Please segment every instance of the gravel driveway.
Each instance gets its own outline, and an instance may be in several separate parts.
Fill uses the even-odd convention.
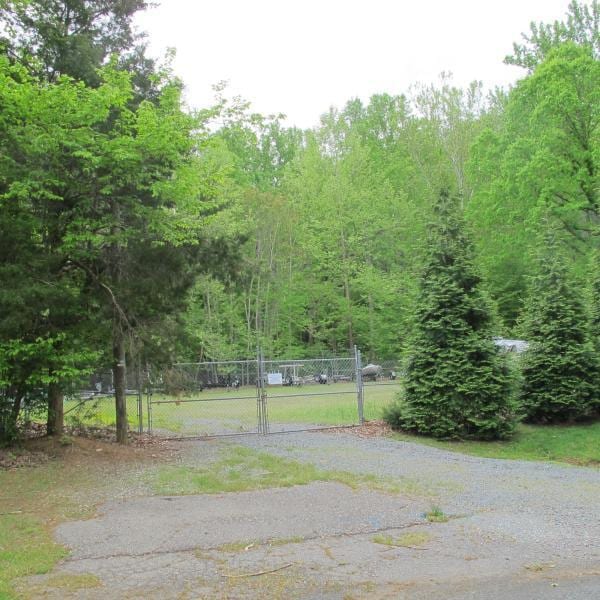
[[[199,465],[225,445],[238,444],[328,469],[375,475],[404,482],[406,493],[395,496],[367,489],[354,490],[337,483],[318,483],[290,488],[205,496],[133,498],[104,505],[95,519],[63,524],[57,530],[57,538],[72,549],[71,557],[58,568],[59,574],[93,573],[103,581],[103,588],[53,592],[42,575],[30,583],[43,587],[45,597],[110,598],[398,598],[425,599],[555,599],[588,600],[600,597],[600,470],[541,463],[474,458],[419,445],[382,438],[363,439],[352,434],[310,432],[246,438],[216,442],[186,442],[185,462]],[[423,514],[436,504],[450,517],[447,523],[428,523]],[[405,540],[400,546],[386,545],[385,540]]]

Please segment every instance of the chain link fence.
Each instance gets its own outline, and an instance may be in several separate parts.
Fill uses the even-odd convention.
[[[358,352],[352,357],[346,357],[300,360],[265,360],[264,365],[269,427],[270,432],[286,432],[344,426],[358,425],[362,419],[358,408],[360,403],[358,368]]]
[[[398,391],[401,378],[396,360],[363,364],[360,351],[356,349],[353,356],[329,358],[265,360],[259,352],[255,360],[221,361],[176,364],[166,369],[129,369],[127,384],[127,407],[131,429],[168,437],[204,437],[262,433],[286,432],[358,425],[363,421],[381,418],[384,409],[394,398]],[[65,416],[68,423],[107,426],[114,425],[114,388],[111,371],[97,373],[82,381],[78,390],[65,401]]]
[[[197,437],[259,433],[258,409],[260,398],[260,365],[258,360],[238,361],[230,361],[177,364],[158,373],[149,373],[145,396],[147,413],[148,430],[154,433],[177,437]]]
[[[203,362],[178,364],[157,374],[150,374],[146,392],[147,420],[149,430],[162,435],[188,437],[198,437],[293,431],[353,425],[358,424],[360,419],[357,407],[357,363],[355,357],[346,357],[304,360],[266,360],[258,356],[256,360]]]
[[[399,361],[392,359],[393,360],[375,361],[369,363],[362,367],[362,387],[363,401],[365,409],[365,416],[366,420],[378,420],[382,419],[386,408],[396,400],[402,388],[403,373]]]
[[[71,390],[66,391],[64,403],[64,417],[67,424],[72,426],[115,427],[115,406],[113,373],[109,370],[103,370],[82,379],[79,383],[73,385]],[[126,391],[127,412],[130,429],[140,432],[144,431],[143,375],[139,369],[134,369],[127,372]]]

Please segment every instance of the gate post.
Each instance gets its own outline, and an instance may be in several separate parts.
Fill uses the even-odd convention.
[[[362,378],[362,366],[361,353],[355,344],[354,348],[355,360],[355,374],[357,398],[357,407],[359,424],[362,425],[364,422],[364,390]]]
[[[153,391],[153,382],[148,365],[146,367],[146,391],[147,425],[147,430],[149,434],[153,433],[152,403]]]
[[[136,374],[137,394],[138,431],[141,435],[143,432],[143,396],[142,387],[141,366],[138,358]]]
[[[257,375],[258,379],[257,384],[257,411],[258,433],[265,435],[269,433],[269,428],[267,408],[267,395],[265,387],[264,358],[260,346],[257,350]]]

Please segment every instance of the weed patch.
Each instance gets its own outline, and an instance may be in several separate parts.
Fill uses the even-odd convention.
[[[429,511],[424,514],[424,516],[428,522],[437,523],[443,523],[448,522],[449,518],[442,510],[442,509],[434,505]]]
[[[354,489],[365,488],[396,494],[400,493],[420,495],[425,491],[413,480],[400,480],[379,478],[372,475],[358,475],[342,471],[323,471],[311,464],[303,463],[241,447],[235,447],[230,449],[218,460],[202,468],[194,468],[182,466],[174,467],[169,466],[159,469],[152,482],[155,492],[162,495],[212,494],[227,492],[238,492],[279,487],[288,487],[320,481],[341,483]]]

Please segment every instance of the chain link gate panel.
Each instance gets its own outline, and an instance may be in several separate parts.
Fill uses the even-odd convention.
[[[397,360],[372,361],[377,364],[367,364],[362,369],[362,393],[365,419],[369,421],[382,419],[386,408],[396,400],[402,388],[402,384],[403,378],[401,369]]]
[[[361,384],[358,358],[360,353],[356,351],[353,357],[287,360],[265,360],[263,368],[268,406],[269,432],[276,433],[323,429],[358,425],[361,421]]]
[[[353,356],[315,359],[291,359],[265,360],[260,351],[253,360],[181,363],[160,371],[137,368],[128,370],[127,401],[130,427],[140,432],[144,430],[166,437],[206,437],[248,434],[263,434],[354,426],[368,420],[381,418],[383,410],[395,397],[400,379],[395,361],[363,366],[360,351],[355,348]],[[65,415],[68,422],[104,427],[114,425],[114,389],[111,372],[100,372],[86,379],[65,399]]]
[[[157,375],[148,374],[146,390],[147,424],[149,432],[169,437],[209,437],[258,433],[262,434],[308,430],[357,425],[362,421],[362,386],[359,351],[355,350],[353,357],[294,360],[265,360],[259,350],[256,360],[177,364]]]
[[[264,419],[260,416],[263,391],[260,361],[256,360],[230,361],[177,364],[157,375],[149,373],[146,397],[148,431],[168,437],[205,437],[247,434],[264,432]]]

